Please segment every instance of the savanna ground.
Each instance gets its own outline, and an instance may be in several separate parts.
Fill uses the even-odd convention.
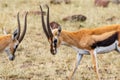
[[[0,57],[0,80],[66,80],[68,75],[72,70],[73,69],[76,56],[76,52],[72,49],[68,47],[62,45],[59,49],[58,54],[54,56],[50,53],[49,48],[49,44],[43,31],[41,25],[41,20],[40,15],[29,14],[28,17],[28,25],[27,32],[24,39],[18,48],[16,52],[16,57],[14,61],[9,61],[7,56],[5,52],[1,52]],[[107,8],[99,7],[95,7],[93,1],[94,0],[72,0],[72,4],[67,4],[63,3],[59,5],[53,5],[49,3],[49,0],[0,0],[0,32],[2,36],[2,27],[6,27],[6,30],[11,33],[16,29],[17,25],[17,17],[16,19],[17,12],[20,12],[20,18],[22,27],[23,29],[24,15],[26,11],[39,11],[39,5],[42,4],[40,5],[48,4],[50,7],[50,21],[55,21],[60,23],[63,29],[71,31],[77,30],[81,28],[80,25],[81,25],[86,28],[90,28],[97,27],[105,25],[118,24],[120,24],[120,5],[117,5],[112,3],[111,2]],[[103,54],[97,55],[99,67],[99,72],[101,79],[102,80],[120,80],[120,54],[118,53],[113,51],[108,54]],[[96,75],[92,67],[91,56],[87,55],[85,55],[82,60],[80,65],[74,77],[75,79],[76,80],[97,80]],[[69,22],[64,22],[63,23],[62,18],[73,14],[82,14],[86,16],[87,20],[84,22],[73,22],[67,21]],[[111,18],[114,18],[111,20],[107,20]],[[45,6],[43,8],[46,10]]]

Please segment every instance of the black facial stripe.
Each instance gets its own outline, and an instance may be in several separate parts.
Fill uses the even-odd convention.
[[[108,46],[115,42],[117,39],[118,41],[118,33],[116,31],[116,33],[106,39],[102,41],[99,41],[93,44],[91,47],[93,49],[97,47],[103,47]]]
[[[57,43],[57,39],[54,39],[54,43]]]
[[[15,53],[18,46],[17,44],[14,49],[13,54],[14,56],[14,52]]]
[[[57,45],[57,39],[54,39],[54,46],[56,49]]]
[[[15,50],[18,46],[17,44],[15,47]]]
[[[56,48],[57,47],[57,43],[54,43],[54,47]]]
[[[50,40],[52,41],[50,45],[51,49],[50,47],[50,51],[54,56],[55,53],[54,52],[56,51],[57,45],[57,39],[55,38]]]

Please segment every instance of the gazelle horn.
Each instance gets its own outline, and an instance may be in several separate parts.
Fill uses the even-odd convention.
[[[19,42],[20,43],[23,39],[25,35],[27,27],[27,16],[28,12],[26,12],[25,17],[24,25],[24,29],[21,35],[18,40]]]
[[[45,34],[48,39],[50,38],[50,35],[49,35],[47,30],[46,27],[44,20],[43,11],[41,5],[40,6],[41,14],[41,18],[43,30]]]
[[[47,4],[46,6],[48,10],[47,11],[47,18],[46,16],[47,20],[46,18],[47,22],[46,20],[47,24],[47,28],[44,20],[43,11],[41,6],[40,4],[40,9],[42,13],[41,15],[42,25],[43,29],[45,34],[48,39],[52,39],[53,35],[50,27],[49,20],[49,8]]]
[[[19,39],[21,29],[20,26],[21,28],[20,23],[19,17],[19,13],[18,11],[17,16],[18,27],[17,31],[18,29],[18,33],[16,38]]]
[[[49,8],[47,4],[46,6],[48,10],[47,11],[47,23],[48,31],[50,35],[51,39],[53,36],[50,26],[49,21]]]

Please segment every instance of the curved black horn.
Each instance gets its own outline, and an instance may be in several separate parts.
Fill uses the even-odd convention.
[[[50,35],[51,39],[53,36],[50,26],[49,19],[49,8],[47,4],[46,6],[48,10],[47,11],[47,25],[48,31]]]
[[[23,39],[25,35],[27,27],[27,16],[28,12],[26,12],[25,16],[24,29],[21,35],[18,40],[19,42],[20,43]]]
[[[50,37],[46,29],[46,26],[44,20],[43,11],[41,6],[40,4],[41,16],[42,26],[45,34],[48,39],[50,38]]]
[[[17,28],[18,32],[16,39],[17,38],[18,41],[20,34],[21,29],[20,26],[21,28],[20,24],[19,15],[19,11],[17,14],[17,18],[18,26],[18,30]]]

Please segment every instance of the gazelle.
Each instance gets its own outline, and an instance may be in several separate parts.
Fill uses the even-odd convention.
[[[24,25],[24,29],[20,37],[20,34],[21,30],[19,17],[19,13],[17,14],[18,28],[12,33],[14,34],[6,34],[6,31],[5,33],[4,31],[5,35],[1,36],[0,37],[0,51],[6,50],[5,51],[7,54],[9,58],[10,61],[11,59],[11,61],[15,59],[15,53],[17,48],[23,39],[25,35],[27,26],[27,15],[28,13],[25,14],[25,20]]]
[[[120,30],[119,32],[120,28],[120,25],[115,25],[107,26],[91,29],[81,29],[77,31],[69,32],[71,31],[62,30],[61,26],[59,26],[59,24],[57,29],[53,29],[52,31],[51,26],[49,23],[49,8],[47,5],[47,24],[45,24],[44,19],[44,17],[42,13],[41,16],[42,26],[45,34],[50,44],[50,51],[54,56],[57,52],[58,47],[62,44],[62,45],[66,45],[71,47],[75,49],[77,53],[77,57],[75,65],[75,67],[72,72],[70,76],[69,77],[70,80],[72,80],[74,75],[83,56],[84,55],[91,55],[92,59],[92,62],[94,66],[94,71],[95,69],[98,79],[100,80],[98,72],[97,63],[97,59],[96,55],[99,53],[104,53],[109,52],[113,50],[117,50],[115,51],[120,52]],[[43,12],[41,5],[40,8],[41,12]]]

